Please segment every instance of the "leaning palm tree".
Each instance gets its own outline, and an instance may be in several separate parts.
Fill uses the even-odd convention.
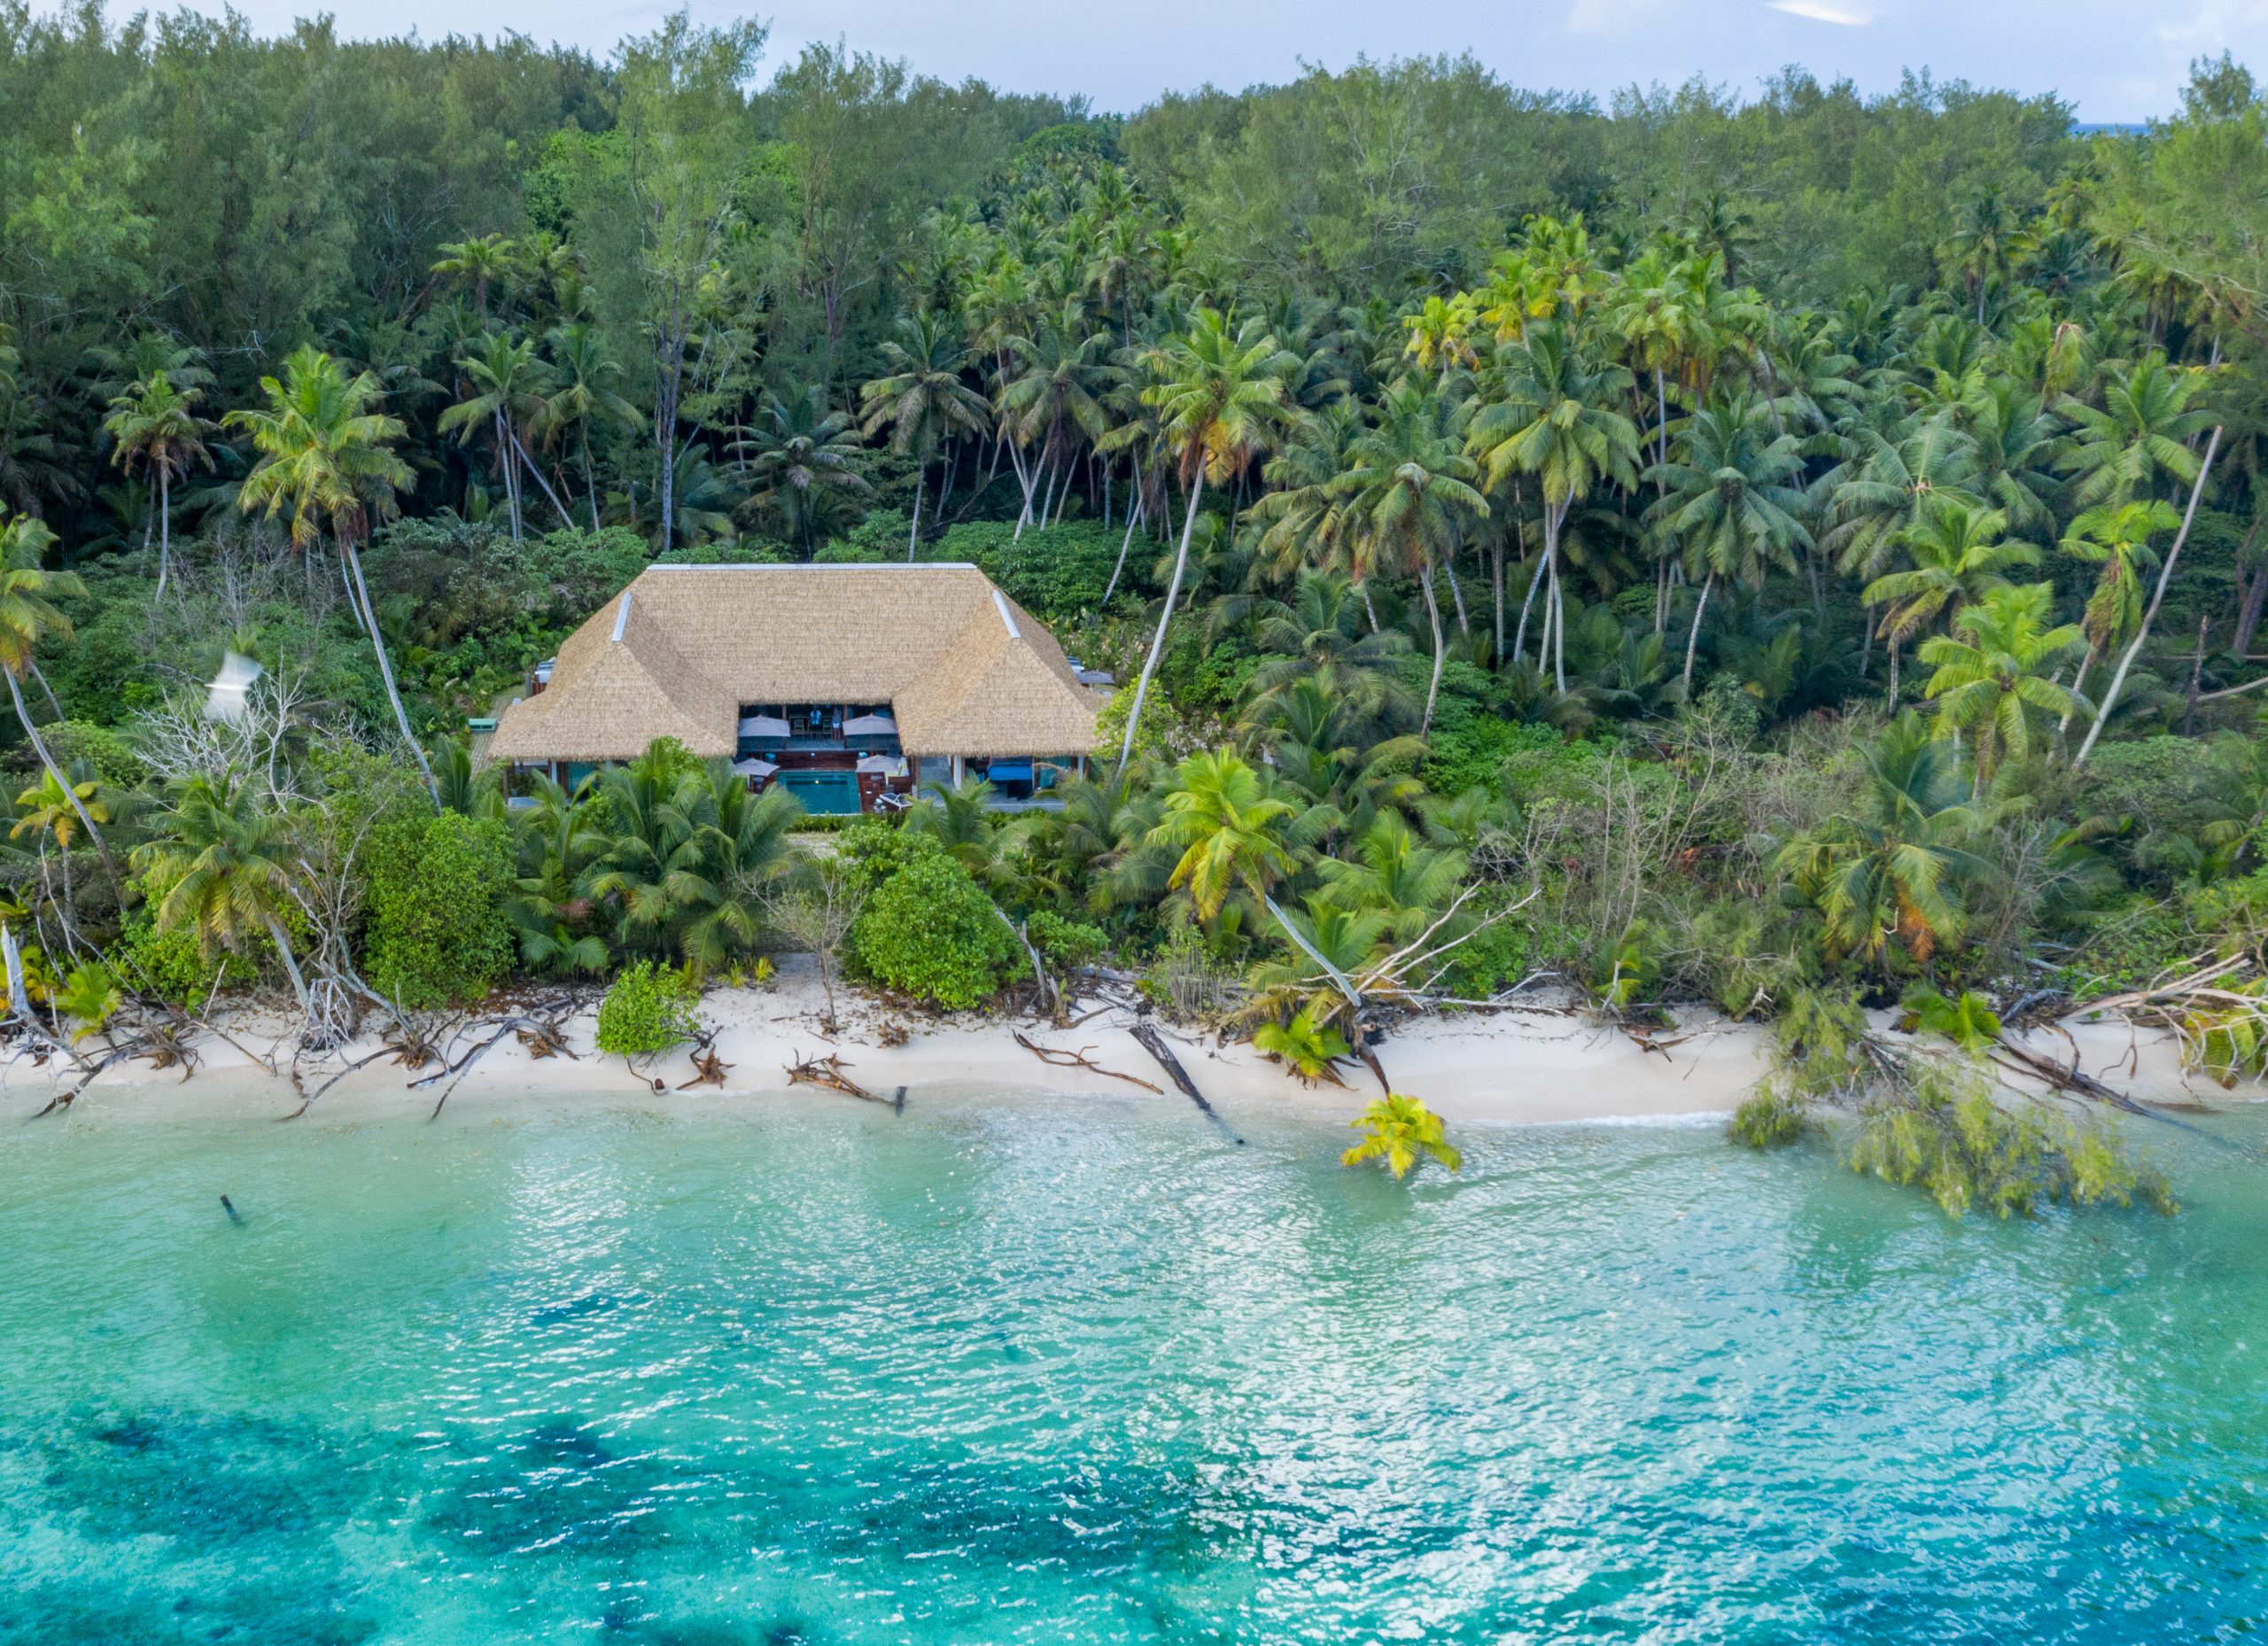
[[[1143,707],[1178,599],[1193,529],[1208,478],[1220,484],[1242,472],[1265,444],[1285,405],[1284,375],[1298,365],[1255,319],[1231,334],[1226,320],[1217,310],[1203,308],[1189,331],[1168,343],[1154,365],[1155,381],[1143,392],[1143,400],[1159,412],[1161,440],[1174,452],[1189,492],[1184,529],[1158,626],[1137,685],[1117,768],[1122,771],[1130,759]]]
[[[897,322],[897,338],[881,346],[886,374],[865,384],[860,394],[866,411],[862,431],[869,439],[888,426],[893,451],[916,459],[916,493],[909,536],[908,560],[913,560],[917,547],[928,468],[944,439],[983,435],[989,408],[983,396],[962,379],[967,352],[951,338],[936,316],[927,309]],[[945,484],[950,487],[952,469],[949,463]]]
[[[1434,584],[1434,566],[1452,551],[1462,524],[1487,516],[1489,506],[1472,485],[1480,466],[1459,450],[1460,437],[1439,396],[1413,382],[1391,391],[1379,411],[1379,425],[1357,438],[1348,448],[1348,467],[1331,483],[1330,491],[1343,502],[1356,544],[1357,570],[1365,577],[1381,567],[1417,578],[1425,596],[1433,644],[1433,664],[1419,735],[1429,730],[1445,661],[1444,634]]]
[[[224,422],[248,433],[260,456],[239,492],[239,508],[273,518],[288,514],[292,544],[304,552],[317,541],[327,525],[342,561],[351,603],[372,645],[398,726],[431,791],[435,788],[433,774],[408,719],[362,572],[358,549],[374,522],[397,513],[397,493],[413,481],[410,469],[390,447],[406,432],[400,421],[376,410],[382,395],[377,378],[366,372],[351,377],[333,357],[306,345],[285,361],[284,378],[262,377],[265,408],[231,412]]]
[[[1430,1159],[1454,1174],[1462,1169],[1462,1153],[1447,1142],[1442,1119],[1416,1098],[1395,1093],[1373,1100],[1363,1114],[1350,1124],[1363,1134],[1363,1139],[1342,1154],[1342,1166],[1355,1167],[1374,1160],[1382,1161],[1394,1178],[1401,1179],[1423,1161]]]
[[[214,466],[203,437],[215,426],[192,409],[203,392],[193,385],[175,386],[162,369],[135,384],[111,402],[103,427],[114,441],[113,462],[127,475],[139,469],[157,478],[159,495],[154,511],[160,548],[159,573],[153,600],[162,600],[169,570],[170,485],[175,477],[185,474],[192,463]],[[146,553],[149,533],[145,526],[144,547]]]
[[[1926,641],[1917,655],[1934,670],[1926,695],[1938,704],[1939,729],[1973,735],[1976,766],[1980,780],[1989,780],[2004,758],[2025,755],[2032,746],[2036,718],[2065,716],[2088,709],[2076,692],[2047,678],[2048,672],[2078,646],[2084,635],[2077,624],[2050,627],[2054,594],[2052,586],[2046,583],[1993,589],[1956,617],[1953,634]]]
[[[469,445],[478,431],[485,432],[493,449],[496,474],[503,485],[511,538],[519,541],[525,519],[519,479],[523,470],[535,478],[566,526],[573,520],[527,451],[524,431],[544,423],[552,377],[532,339],[517,341],[505,333],[486,336],[478,350],[454,361],[470,388],[465,398],[442,412],[437,428]]]
[[[1295,866],[1292,831],[1296,808],[1272,792],[1262,776],[1233,752],[1203,750],[1186,758],[1176,768],[1161,819],[1149,833],[1151,844],[1180,850],[1167,883],[1175,889],[1186,889],[1200,923],[1211,926],[1231,894],[1242,890],[1258,903],[1274,883],[1289,876]]]
[[[71,638],[72,624],[53,601],[85,594],[84,585],[74,572],[45,571],[41,562],[57,539],[42,522],[27,516],[0,524],[0,675],[5,678],[14,711],[48,775],[63,789],[89,840],[95,843],[114,882],[117,868],[105,839],[84,803],[72,788],[28,713],[21,691],[22,676],[35,669],[36,647],[45,637]]]
[[[589,444],[593,423],[604,422],[634,432],[643,425],[643,415],[617,391],[622,369],[607,353],[600,330],[593,322],[577,321],[554,328],[547,336],[558,384],[543,401],[540,419],[530,431],[547,449],[567,428],[573,428],[586,495],[586,507],[593,532],[600,529],[599,498]]]
[[[221,945],[240,951],[247,940],[264,932],[276,949],[304,1013],[312,1014],[311,1000],[284,921],[295,872],[286,819],[280,811],[260,803],[250,784],[197,773],[175,788],[160,834],[135,850],[133,862],[150,881],[167,887],[155,913],[159,929],[190,929],[207,955]]]
[[[2101,568],[2081,618],[2089,646],[2073,685],[2081,690],[2094,663],[2119,645],[2140,626],[2143,609],[2140,572],[2158,559],[2148,545],[2152,537],[2179,526],[2180,517],[2169,502],[2156,501],[2098,507],[2084,511],[2073,520],[2062,547],[2068,555]]]

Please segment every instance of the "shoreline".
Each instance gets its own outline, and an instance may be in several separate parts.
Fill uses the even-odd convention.
[[[306,1116],[330,1120],[425,1120],[446,1089],[447,1108],[494,1114],[595,1096],[664,1111],[702,1099],[787,1097],[834,1103],[858,1099],[788,1079],[790,1062],[835,1054],[848,1077],[878,1097],[1025,1099],[1097,1097],[1176,1104],[1189,1102],[1130,1030],[1138,1021],[1154,1023],[1208,1102],[1350,1120],[1380,1092],[1376,1077],[1358,1062],[1347,1066],[1341,1084],[1304,1084],[1244,1044],[1218,1044],[1212,1035],[1109,1006],[1073,1029],[1002,1018],[912,1019],[867,997],[840,993],[837,1033],[820,1032],[824,999],[808,966],[789,962],[770,985],[711,990],[699,1012],[726,1068],[723,1085],[701,1084],[684,1049],[655,1061],[664,1091],[592,1048],[595,1004],[568,1020],[568,1055],[538,1060],[509,1036],[465,1069],[418,1086],[439,1068],[405,1069],[374,1036],[303,1074],[312,1092],[349,1062],[376,1057],[323,1091]],[[1764,1030],[1695,1011],[1643,1044],[1618,1028],[1567,1012],[1543,1007],[1414,1020],[1379,1044],[1378,1056],[1395,1090],[1420,1099],[1451,1124],[1699,1123],[1728,1116],[1768,1068]],[[206,1035],[190,1077],[133,1060],[97,1076],[69,1112],[107,1120],[285,1118],[300,1105],[296,1089],[215,1035]],[[2039,1051],[2062,1060],[2077,1049],[2085,1068],[2146,1103],[2248,1099],[2183,1075],[2173,1040],[2107,1022],[2029,1037]],[[71,1083],[63,1066],[0,1066],[0,1110],[25,1121]],[[1014,1038],[1018,1032],[1038,1047],[1081,1054],[1108,1074],[1045,1062]],[[278,1034],[247,1014],[229,1029],[252,1048],[265,1048]],[[881,1044],[886,1025],[905,1029],[905,1044]]]

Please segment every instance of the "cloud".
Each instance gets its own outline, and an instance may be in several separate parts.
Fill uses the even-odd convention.
[[[1770,9],[1814,21],[1845,27],[1861,27],[1869,26],[1873,19],[1867,12],[1845,5],[1830,4],[1826,0],[1767,0]]]
[[[2154,26],[2153,34],[2159,39],[2173,44],[2198,48],[2225,47],[2230,43],[2229,37],[2233,31],[2255,29],[2268,22],[2268,4],[2261,0],[2206,0],[2193,17],[2181,20],[2164,20]]]

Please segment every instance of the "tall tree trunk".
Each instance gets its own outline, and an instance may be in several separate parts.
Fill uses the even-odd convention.
[[[1557,567],[1557,550],[1559,532],[1573,499],[1554,509],[1546,498],[1545,522],[1546,532],[1545,563],[1550,583],[1547,597],[1559,632],[1564,634],[1564,599]],[[1555,689],[1562,695],[1565,694],[1563,643],[1554,653]]]
[[[2223,432],[2223,428],[2216,425],[2209,442],[2177,536],[2163,561],[2153,596],[2135,637],[2123,655],[2074,763],[2075,769],[2084,766],[2107,722],[2133,662],[2146,641],[2153,621],[2163,598],[2191,526]]]
[[[1531,570],[1519,613],[1511,656],[1515,661],[1521,659],[1525,653],[1525,637],[1534,601],[1538,589],[1544,580],[1542,570],[1540,565]],[[1539,647],[1538,670],[1542,668],[1542,650]]]
[[[1425,599],[1433,643],[1433,666],[1419,735],[1425,736],[1429,732],[1445,661],[1445,641],[1439,608],[1433,584],[1432,565],[1429,558],[1421,563],[1419,579]]]
[[[926,472],[918,467],[915,501],[909,534],[908,563],[914,563],[918,545],[918,532],[926,485]]]
[[[509,532],[512,540],[517,543],[522,538],[522,518],[518,495],[515,437],[500,408],[493,414],[499,470],[504,484]]]
[[[1697,647],[1697,638],[1706,604],[1713,584],[1713,569],[1705,578],[1698,599],[1689,636],[1689,644],[1685,657],[1682,679],[1682,691],[1686,701],[1690,702],[1690,685]]]
[[[1107,609],[1121,576],[1134,532],[1141,522],[1146,507],[1146,495],[1138,487],[1133,503],[1128,513],[1124,534],[1113,573],[1101,602],[1101,609]]]
[[[2241,657],[2249,651],[2261,618],[2264,602],[2268,602],[2268,559],[2263,564],[2247,584],[2231,644],[2231,650]],[[2256,518],[2247,543],[2260,531],[2260,521]]]
[[[309,993],[291,948],[287,933],[275,916],[270,913],[266,919],[267,928],[291,982],[305,1019],[312,1020],[314,1014]]]
[[[1471,632],[1468,616],[1452,560],[1444,562],[1443,575],[1452,593],[1454,609],[1460,634],[1470,636]]]
[[[534,479],[559,517],[563,525],[571,529],[573,523],[571,513],[543,474],[515,431],[512,435],[513,446],[519,462]]]
[[[169,570],[169,465],[161,462],[159,466],[159,515],[160,560],[159,575],[153,603],[162,601]]]
[[[1196,515],[1205,484],[1205,466],[1200,461],[1189,497],[1183,532],[1169,586],[1166,594],[1158,627],[1140,675],[1130,713],[1116,772],[1122,774],[1129,761],[1150,681],[1159,659],[1184,577]]]
[[[353,578],[349,594],[371,641],[389,700],[397,718],[398,726],[437,805],[439,802],[438,784],[426,757],[411,727],[392,668],[387,650],[367,588],[355,546],[350,536],[340,536],[339,546]]]
[[[1501,533],[1492,533],[1493,650],[1491,662],[1500,665],[1503,659],[1503,547]]]
[[[0,670],[6,677],[14,711],[47,773],[61,788],[89,839],[95,843],[114,886],[122,886],[118,866],[103,835],[60,767],[29,716],[21,694],[19,676],[12,670]]]

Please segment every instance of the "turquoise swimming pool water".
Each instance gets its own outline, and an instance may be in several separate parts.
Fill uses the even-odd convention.
[[[2186,1212],[1955,1226],[1915,1198],[1852,1179],[1818,1157],[1746,1155],[1704,1129],[1465,1130],[1466,1176],[1402,1186],[1337,1168],[1335,1128],[1241,1115],[1242,1148],[1180,1104],[869,1106],[811,1100],[640,1116],[596,1100],[548,1119],[359,1124],[11,1124],[0,1138],[0,1641],[454,1642],[2172,1642],[2235,1636],[2268,1620],[2268,1209],[2255,1120],[2208,1122],[2236,1147],[2153,1134]]]

